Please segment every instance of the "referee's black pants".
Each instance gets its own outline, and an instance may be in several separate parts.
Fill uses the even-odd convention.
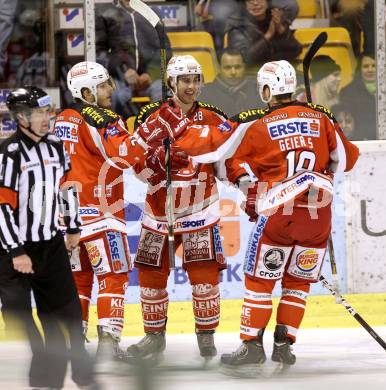
[[[0,296],[4,321],[8,327],[14,326],[13,318],[19,320],[29,340],[32,352],[32,358],[29,376],[31,387],[45,387],[62,388],[66,374],[67,364],[70,359],[72,366],[72,379],[79,385],[88,385],[93,383],[93,362],[84,347],[84,337],[82,331],[82,317],[80,304],[63,238],[59,233],[53,238],[47,241],[26,243],[23,247],[32,260],[34,274],[22,274],[14,270],[11,256],[4,252],[0,253]],[[38,316],[43,328],[43,339],[41,336],[32,317],[31,298],[31,289],[35,298]]]

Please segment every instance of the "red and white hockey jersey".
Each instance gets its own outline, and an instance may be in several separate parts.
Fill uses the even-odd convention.
[[[89,237],[104,230],[126,231],[124,217],[124,187],[122,170],[132,167],[138,174],[144,166],[144,150],[130,135],[120,117],[112,111],[89,105],[79,104],[72,108],[66,109],[57,116],[55,124],[55,133],[62,140],[71,159],[72,169],[68,177],[68,181],[76,183],[80,200],[80,215],[83,220],[81,238]]]
[[[214,224],[219,221],[219,197],[215,178],[216,174],[215,164],[199,164],[192,160],[187,168],[179,170],[177,174],[173,174],[172,179],[173,186],[175,223],[174,228],[176,233],[195,231]],[[165,210],[166,196],[166,182],[162,181],[159,185],[153,186],[149,185],[144,209],[143,226],[162,233],[167,233],[167,219]],[[205,128],[209,125],[217,126],[224,122],[226,116],[222,111],[211,105],[198,101],[186,115],[192,122],[192,128],[196,125]],[[135,128],[157,117],[161,103],[157,102],[143,107],[136,119]],[[189,139],[189,131],[183,135]]]

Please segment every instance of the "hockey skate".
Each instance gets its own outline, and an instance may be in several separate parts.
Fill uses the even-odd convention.
[[[165,332],[164,331],[160,332],[146,332],[145,336],[136,344],[134,344],[128,347],[126,357],[127,361],[134,364],[140,361],[146,361],[152,364],[157,364],[162,358],[162,353],[165,349],[166,345]]]
[[[96,355],[96,359],[98,362],[105,361],[122,361],[124,357],[124,352],[120,349],[118,340],[110,333],[104,331],[102,326],[97,326],[98,338],[98,345]]]
[[[285,325],[277,325],[275,329],[274,336],[274,342],[272,356],[272,361],[281,363],[285,365],[291,365],[295,364],[296,360],[296,356],[292,352],[292,348],[291,346],[293,342],[287,335],[287,329]]]
[[[237,350],[230,354],[223,354],[221,357],[221,370],[224,374],[233,376],[244,377],[256,377],[260,375],[263,363],[266,361],[266,355],[262,343],[256,339],[251,340],[244,340]]]
[[[213,330],[197,330],[196,332],[197,340],[201,356],[208,360],[212,358],[217,355],[217,350],[214,344],[214,335],[215,331]]]

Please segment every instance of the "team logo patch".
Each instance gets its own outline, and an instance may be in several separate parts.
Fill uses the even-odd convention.
[[[161,266],[161,255],[165,240],[165,236],[161,234],[142,228],[141,235],[136,255],[135,262],[153,266]]]
[[[278,248],[273,248],[275,249],[271,249],[266,252],[263,258],[264,265],[271,271],[277,271],[283,265],[285,258],[285,254],[283,250]]]
[[[196,232],[192,232],[183,234],[184,261],[185,262],[212,260],[213,258],[210,235],[210,230],[208,228]]]
[[[306,249],[298,254],[296,257],[296,264],[298,268],[302,271],[306,272],[310,272],[315,269],[318,264],[319,255],[317,251],[314,249]]]
[[[105,140],[106,139],[110,136],[112,137],[115,136],[120,133],[120,130],[115,126],[108,126],[106,129],[104,136]]]
[[[275,124],[268,125],[268,131],[271,139],[276,140],[295,135],[299,135],[313,137],[320,137],[320,121],[316,119],[311,119],[307,118],[297,119],[290,118],[273,123]]]
[[[231,131],[232,128],[230,124],[226,121],[227,122],[224,122],[219,125],[218,124],[218,129],[222,132],[227,132]]]

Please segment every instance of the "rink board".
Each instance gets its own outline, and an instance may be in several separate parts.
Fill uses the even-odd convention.
[[[347,312],[342,305],[336,304],[334,299],[330,296],[309,296],[307,300],[307,307],[301,328],[339,328],[360,327],[356,320]],[[364,319],[372,326],[386,326],[386,293],[384,294],[364,294],[346,295],[345,297],[352,307],[357,310]],[[191,302],[171,302],[169,306],[167,330],[169,334],[186,334],[194,332],[194,322]],[[220,325],[218,329],[219,332],[238,332],[241,310],[242,300],[222,300],[221,305],[221,314]],[[127,304],[125,310],[125,326],[123,332],[123,336],[138,336],[143,334],[143,330],[141,312],[139,304]],[[96,331],[97,318],[96,311],[96,305],[91,305],[90,310],[88,337],[92,339],[97,336]],[[278,300],[276,297],[273,302],[274,309],[268,329],[273,329],[274,325],[275,315]],[[5,340],[4,325],[0,315],[0,340]]]

